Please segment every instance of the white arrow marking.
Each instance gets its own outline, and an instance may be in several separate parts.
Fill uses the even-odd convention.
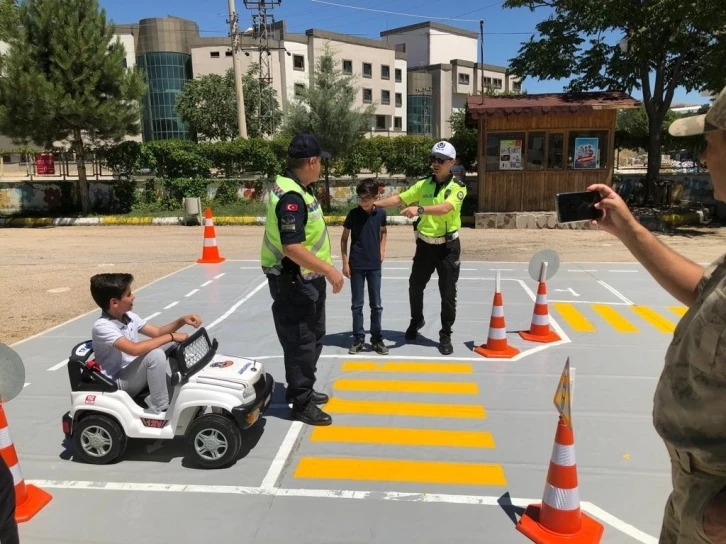
[[[573,296],[578,297],[581,295],[577,293],[571,288],[566,288],[568,289],[555,289],[555,291],[562,292],[570,292]]]

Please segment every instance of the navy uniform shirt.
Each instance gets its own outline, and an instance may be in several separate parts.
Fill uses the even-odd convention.
[[[352,270],[373,270],[380,269],[382,265],[380,256],[381,236],[381,228],[387,226],[387,217],[385,209],[374,207],[370,215],[359,206],[348,211],[343,227],[351,231],[351,246],[349,256],[349,265]]]

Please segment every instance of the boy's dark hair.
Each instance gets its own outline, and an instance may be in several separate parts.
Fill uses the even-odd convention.
[[[375,197],[378,196],[379,191],[378,188],[378,183],[372,178],[366,178],[361,181],[356,190],[357,195],[363,196],[364,195]]]
[[[133,275],[128,273],[103,273],[92,276],[90,280],[90,289],[92,297],[96,303],[102,310],[107,311],[109,307],[111,299],[114,298],[120,299],[132,283],[134,279]]]

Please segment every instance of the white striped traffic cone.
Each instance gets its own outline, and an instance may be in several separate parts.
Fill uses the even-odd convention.
[[[555,544],[565,542],[575,542],[579,544],[596,544],[600,542],[604,529],[603,525],[581,512],[579,495],[573,431],[560,416],[557,429],[544,491],[542,503],[528,506],[515,528],[537,544]]]
[[[539,283],[531,324],[529,331],[520,331],[520,336],[525,340],[544,343],[548,343],[561,340],[560,336],[550,329],[546,286],[543,278]]]
[[[13,475],[16,503],[16,509],[15,518],[17,522],[24,522],[30,519],[52,500],[52,496],[43,490],[32,485],[25,483],[20,469],[18,457],[10,435],[8,423],[1,402],[0,405],[0,454]]]
[[[205,210],[205,224],[202,257],[196,261],[197,263],[204,264],[214,264],[224,262],[225,258],[221,256],[218,248],[215,229],[212,216],[211,210],[208,206]]]
[[[512,346],[508,345],[506,334],[506,327],[504,315],[503,299],[499,285],[499,271],[497,271],[496,283],[488,336],[487,343],[474,349],[475,352],[485,357],[511,358],[520,353],[520,350]]]

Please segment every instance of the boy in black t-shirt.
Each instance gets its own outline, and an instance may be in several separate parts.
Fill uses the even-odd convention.
[[[372,347],[378,353],[384,355],[388,353],[388,348],[384,345],[381,334],[381,287],[382,265],[385,255],[387,230],[386,213],[384,209],[380,209],[375,206],[375,201],[378,195],[378,186],[374,179],[368,178],[361,181],[357,189],[359,206],[349,211],[344,223],[344,228],[341,240],[341,251],[343,263],[343,274],[351,280],[353,324],[354,341],[348,353],[353,354],[359,353],[364,346],[365,332],[363,325],[364,284],[368,284],[369,303],[371,311],[371,323],[370,330]],[[352,232],[352,238],[349,258],[348,253],[348,239]]]

